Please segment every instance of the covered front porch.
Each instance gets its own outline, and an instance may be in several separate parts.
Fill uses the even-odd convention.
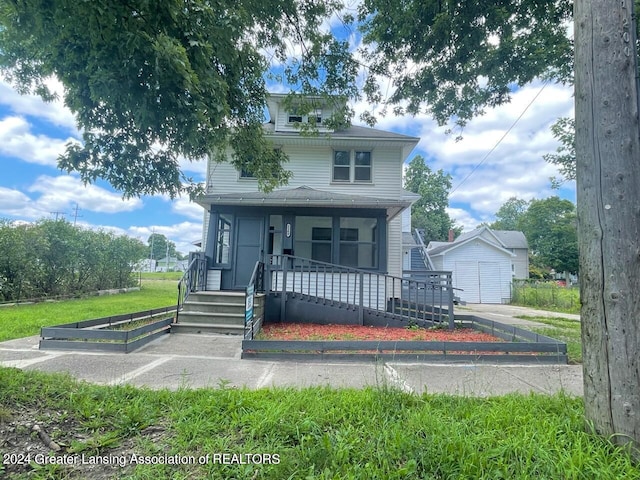
[[[389,243],[401,234],[390,228],[390,222],[412,203],[408,199],[384,199],[327,192],[305,187],[299,187],[267,193],[258,192],[212,195],[201,198],[199,202],[206,210],[204,248],[207,265],[206,290],[242,290],[246,288],[256,261],[267,262],[267,257],[273,255],[286,255],[379,273],[401,272],[401,259],[389,255]]]

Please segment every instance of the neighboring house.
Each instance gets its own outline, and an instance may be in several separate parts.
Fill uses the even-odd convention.
[[[515,231],[496,231],[485,226],[470,232],[464,233],[452,242],[430,242],[427,251],[436,270],[447,270],[453,272],[453,285],[460,290],[455,293],[461,300],[470,303],[504,303],[510,301],[512,279],[528,278],[528,246],[524,233]]]
[[[322,133],[316,136],[301,135],[294,123],[307,121],[304,117],[285,111],[283,105],[284,95],[272,94],[268,102],[270,121],[263,126],[268,137],[290,157],[286,168],[293,173],[288,185],[268,193],[259,192],[256,178],[237,170],[229,162],[217,163],[210,161],[208,166],[206,195],[196,200],[205,209],[202,247],[207,259],[207,290],[236,290],[245,289],[257,260],[267,261],[270,254],[287,254],[319,261],[385,273],[401,278],[403,267],[403,234],[402,215],[419,197],[402,189],[403,163],[418,142],[418,138],[357,126],[331,132],[322,126],[322,119],[331,113],[329,105],[317,110],[314,115]]]
[[[159,272],[182,271],[186,269],[185,261],[181,261],[174,257],[164,257],[166,258],[159,259],[156,263],[156,267],[155,271]]]

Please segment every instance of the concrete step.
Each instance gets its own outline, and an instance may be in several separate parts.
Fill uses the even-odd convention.
[[[245,303],[245,296],[244,292],[222,291],[199,291],[190,293],[187,301],[218,303],[232,303],[242,305]]]
[[[171,333],[185,333],[208,334],[226,334],[242,336],[244,333],[244,325],[209,324],[202,324],[186,322],[181,322],[176,324],[172,324],[171,329]]]
[[[237,325],[244,326],[245,316],[243,309],[242,313],[220,313],[196,311],[180,311],[178,318],[178,323],[191,323],[203,325],[212,324]]]
[[[231,313],[244,314],[245,310],[245,304],[214,302],[192,301],[189,299],[183,304],[183,312],[191,312],[224,313]]]

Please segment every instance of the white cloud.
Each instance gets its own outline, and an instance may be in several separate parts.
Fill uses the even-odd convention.
[[[131,226],[127,231],[130,236],[137,238],[146,243],[149,237],[154,233],[163,235],[169,240],[175,243],[178,251],[184,254],[197,249],[191,242],[200,240],[202,236],[202,222],[190,222],[186,221],[172,225]]]
[[[44,205],[51,211],[63,211],[75,203],[82,209],[95,212],[112,214],[120,212],[130,211],[142,208],[143,204],[139,198],[124,199],[118,194],[92,184],[86,185],[77,177],[68,175],[53,177],[44,175],[37,178],[34,184],[29,187],[28,191],[42,194],[37,200],[37,204]]]
[[[24,118],[13,116],[0,119],[0,154],[17,158],[26,162],[55,167],[57,164],[57,159],[60,154],[64,153],[66,143],[76,141],[72,138],[63,139],[57,138],[51,138],[44,135],[34,135],[28,122]]]
[[[14,112],[20,115],[28,115],[44,119],[54,125],[65,128],[71,132],[74,136],[79,137],[76,126],[76,120],[74,115],[64,104],[63,99],[63,86],[56,78],[50,78],[45,82],[51,91],[58,95],[58,99],[51,102],[45,102],[39,97],[35,95],[19,95],[4,78],[0,78],[0,103],[6,105]]]

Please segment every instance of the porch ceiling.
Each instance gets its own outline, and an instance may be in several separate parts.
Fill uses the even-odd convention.
[[[397,199],[378,198],[356,195],[350,195],[318,190],[305,186],[296,188],[278,190],[267,193],[261,192],[244,192],[224,194],[216,194],[199,197],[196,202],[206,208],[211,205],[224,206],[232,206],[307,207],[328,208],[385,209],[389,221],[412,204],[415,200],[411,198]]]

